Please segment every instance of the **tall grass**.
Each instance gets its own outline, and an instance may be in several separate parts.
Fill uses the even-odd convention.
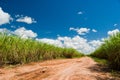
[[[98,48],[91,54],[90,55],[94,57],[97,57],[103,59],[107,59],[107,54],[105,50],[105,44],[102,45]]]
[[[62,48],[51,45],[36,41],[37,40],[29,39],[22,39],[19,37],[13,35],[9,36],[5,34],[0,34],[0,65],[7,64],[17,64],[22,63],[20,64],[36,61],[45,60],[50,59],[63,58],[67,58],[80,57],[84,55],[80,53],[74,49],[70,48]]]
[[[103,45],[98,48],[95,52],[91,54],[92,56],[100,58],[107,59],[109,63],[109,66],[114,69],[119,70],[120,70],[120,32],[118,33],[117,33],[111,36],[106,40],[105,40]]]

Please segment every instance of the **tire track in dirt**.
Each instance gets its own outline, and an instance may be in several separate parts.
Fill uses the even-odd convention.
[[[108,72],[100,71],[98,66],[96,62],[94,62],[94,60],[89,57],[82,57],[84,58],[70,59],[53,60],[52,60],[41,62],[34,63],[28,64],[23,65],[15,68],[7,69],[2,68],[0,69],[0,73],[3,73],[1,74],[0,75],[0,80],[114,80],[114,78],[112,78]]]

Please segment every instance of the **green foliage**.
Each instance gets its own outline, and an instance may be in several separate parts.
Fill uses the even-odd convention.
[[[96,51],[91,54],[91,56],[96,57],[103,59],[107,59],[107,53],[105,51],[105,46],[104,45],[106,44],[101,45],[97,50],[96,48]]]
[[[93,61],[95,61],[102,65],[107,65],[108,63],[106,59],[104,59],[93,57],[89,56],[93,59],[95,60]]]
[[[70,48],[62,48],[47,44],[39,42],[35,40],[31,39],[22,39],[19,37],[12,35],[9,36],[5,34],[0,34],[0,65],[7,64],[21,64],[35,61],[46,60],[51,59],[64,58],[68,58],[79,57],[83,56],[82,54],[75,50]]]
[[[90,55],[92,56],[104,59],[107,59],[109,63],[109,66],[113,69],[120,70],[120,33],[117,33],[109,37],[109,39],[105,40],[103,45],[101,46],[93,53]]]
[[[76,49],[68,48],[64,48],[62,55],[66,58],[72,58],[76,57],[85,56],[82,54],[78,54],[78,51],[74,50]]]

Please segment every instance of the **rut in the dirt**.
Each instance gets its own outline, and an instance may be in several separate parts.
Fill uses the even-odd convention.
[[[70,59],[54,60],[47,61],[38,63],[34,63],[28,64],[14,68],[10,69],[0,69],[0,80],[114,80],[107,71],[101,71],[99,67],[95,61],[94,63],[94,60],[88,57],[82,57],[84,58]]]

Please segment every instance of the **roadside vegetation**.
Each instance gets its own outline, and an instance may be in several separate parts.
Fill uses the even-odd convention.
[[[103,59],[95,57],[89,56],[90,57],[96,62],[100,64],[100,65],[107,66],[108,65],[108,61],[105,59]]]
[[[99,64],[97,65],[100,71],[107,72],[111,74],[111,75],[114,79],[115,80],[120,80],[120,71],[114,69],[114,70],[109,67],[108,60],[106,59],[99,58],[87,55],[90,57],[96,62]]]
[[[74,49],[70,48],[64,48],[58,47],[51,45],[45,43],[39,42],[33,39],[23,39],[19,37],[14,35],[10,35],[10,36],[4,33],[1,33],[0,36],[0,66],[7,64],[22,64],[30,62],[45,60],[52,59],[65,58],[69,58],[80,57],[84,55],[80,53]]]
[[[108,36],[110,37],[103,42],[105,43],[101,45],[96,51],[91,54],[92,57],[97,57],[98,58],[107,60],[109,67],[115,70],[120,70],[120,32],[118,33],[117,33],[111,36]]]

